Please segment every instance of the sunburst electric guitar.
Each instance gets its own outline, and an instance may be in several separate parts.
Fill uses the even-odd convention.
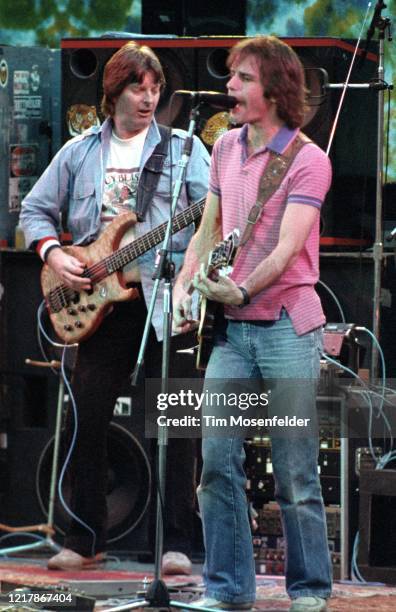
[[[197,369],[202,370],[206,369],[213,346],[214,323],[219,310],[223,306],[218,302],[213,301],[201,295],[200,302],[200,316],[199,325],[197,333],[198,345],[196,364]],[[239,243],[239,229],[234,229],[224,240],[216,245],[209,255],[206,270],[206,275],[214,281],[220,276],[227,276],[231,273],[233,264]]]
[[[80,260],[86,267],[82,276],[90,278],[92,282],[92,290],[77,291],[64,285],[59,276],[45,263],[41,273],[41,285],[51,322],[58,336],[66,343],[78,343],[92,335],[98,327],[113,302],[131,300],[138,296],[137,288],[127,288],[123,282],[122,269],[162,241],[166,234],[167,223],[162,224],[119,249],[121,240],[127,230],[135,225],[138,220],[133,212],[118,215],[96,241],[87,246],[63,246],[64,251]],[[205,199],[191,205],[174,217],[172,228],[174,234],[202,216]]]

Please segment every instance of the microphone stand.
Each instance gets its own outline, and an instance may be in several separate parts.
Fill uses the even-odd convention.
[[[163,334],[161,388],[161,393],[167,393],[168,383],[170,344],[172,312],[172,280],[174,273],[173,265],[168,261],[168,247],[172,232],[172,223],[181,189],[185,179],[186,171],[192,148],[194,134],[200,107],[203,102],[193,96],[193,107],[190,113],[190,121],[181,159],[178,164],[179,168],[179,175],[175,183],[172,195],[171,211],[162,247],[158,254],[153,275],[154,285],[136,365],[130,381],[134,387],[137,383],[143,363],[154,309],[161,280],[164,279],[163,311]],[[158,474],[157,493],[156,522],[155,556],[154,579],[149,586],[143,598],[139,598],[124,604],[111,608],[106,612],[119,612],[143,607],[162,608],[176,607],[185,609],[213,611],[209,608],[198,608],[180,601],[170,601],[168,589],[165,583],[161,578],[161,571],[163,547],[163,513],[166,483],[166,462],[168,434],[166,425],[158,428],[157,457]]]
[[[372,329],[374,335],[378,340],[380,333],[381,282],[382,263],[384,258],[383,247],[383,198],[382,194],[383,184],[383,156],[384,134],[384,90],[393,90],[393,85],[385,82],[384,77],[384,46],[385,32],[388,31],[388,40],[392,41],[390,18],[381,16],[381,11],[387,6],[382,0],[378,0],[371,23],[367,32],[366,44],[360,62],[361,66],[367,54],[369,43],[377,27],[379,31],[379,58],[377,74],[377,81],[370,83],[337,83],[331,84],[327,82],[327,73],[325,77],[323,89],[375,89],[378,93],[377,128],[377,155],[376,178],[375,235],[375,239],[373,247],[374,275]],[[378,359],[379,353],[377,345],[373,343],[371,353],[370,378],[374,382],[378,374]],[[336,120],[332,128],[327,153],[329,153],[336,126]]]
[[[383,160],[384,130],[384,89],[392,89],[392,85],[388,85],[384,79],[384,46],[385,32],[388,31],[388,40],[392,41],[391,30],[391,22],[389,18],[381,16],[381,10],[387,6],[380,0],[377,4],[370,29],[378,28],[379,34],[379,47],[378,82],[383,84],[382,88],[378,90],[377,147],[376,199],[375,241],[373,249],[374,265],[373,317],[372,322],[373,332],[376,338],[379,338],[380,330],[381,283],[381,277],[383,257],[383,196],[382,192],[383,186]],[[378,373],[378,357],[379,351],[375,342],[372,347],[371,360],[371,378],[374,382]]]

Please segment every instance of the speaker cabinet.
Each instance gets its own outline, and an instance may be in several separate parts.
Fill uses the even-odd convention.
[[[170,3],[165,3],[160,0],[145,0],[142,4],[142,32],[146,34],[173,34],[183,36],[218,35],[244,35],[246,27],[246,0],[231,3],[227,0],[218,0],[214,3],[207,0],[202,0],[198,3],[193,0],[175,0]]]
[[[24,358],[44,361],[36,337],[37,308],[41,301],[40,277],[41,263],[37,255],[32,252],[9,250],[0,250],[0,469],[0,522],[13,526],[44,523],[47,515],[59,384],[58,375],[47,368],[27,366]],[[155,529],[156,493],[155,471],[156,440],[145,438],[145,414],[144,389],[131,390],[128,380],[121,390],[108,436],[108,452],[109,460],[107,501],[109,516],[107,549],[147,553],[152,552]],[[177,490],[172,499],[174,507],[186,490],[183,483],[189,488],[195,465],[195,445],[183,452],[178,444],[188,440],[172,440],[168,449],[168,468],[178,474],[172,485]],[[172,360],[173,376],[193,376],[193,362],[184,354],[178,354]],[[55,508],[56,537],[60,542],[68,523],[68,516],[57,497]],[[200,526],[197,522],[194,526],[195,547],[200,546]],[[62,492],[67,502],[70,497],[70,487],[66,478]],[[74,367],[73,353],[67,360],[68,371]],[[50,324],[44,314],[45,330],[50,333]],[[48,354],[49,358],[60,358],[59,354]],[[182,344],[190,338],[182,336]]]
[[[352,89],[346,94],[330,152],[333,170],[332,186],[322,210],[322,246],[365,246],[374,238],[376,155],[378,93],[373,90],[360,90]],[[327,89],[327,83],[343,83],[348,72],[354,48],[354,42],[335,39],[285,38],[297,53],[304,67],[308,92],[307,109],[303,126],[304,132],[323,149],[327,150],[331,131],[341,95],[341,89]],[[236,41],[216,39],[204,47],[197,40],[197,89],[224,91],[228,76],[226,65],[227,50]],[[365,62],[360,68],[355,67],[351,74],[351,82],[362,83],[375,79],[377,66],[376,45],[374,45]],[[204,109],[203,116],[206,122],[214,113]],[[217,114],[220,134],[222,129],[220,114]],[[204,132],[201,136],[205,140],[205,126],[201,125]]]
[[[110,39],[62,40],[62,95],[63,137],[64,141],[73,136],[78,134],[91,125],[100,123],[104,118],[101,113],[100,106],[103,94],[102,81],[105,64],[116,51],[129,40],[125,38]],[[142,40],[142,43],[154,48],[163,68],[166,80],[166,86],[159,103],[156,116],[158,121],[167,125],[184,126],[188,123],[189,105],[185,98],[178,97],[171,99],[172,92],[178,89],[193,89],[195,85],[195,60],[194,47],[190,44],[184,44],[175,40],[151,40]]]
[[[322,247],[347,246],[355,247],[370,245],[374,236],[376,153],[378,93],[370,89],[347,90],[330,153],[333,169],[333,180],[331,189],[322,210]],[[159,104],[157,115],[158,121],[183,128],[187,128],[190,108],[188,99],[170,96],[176,89],[224,91],[228,77],[226,61],[229,50],[241,37],[224,37],[164,39],[152,37],[138,39],[139,43],[148,45],[154,49],[163,65],[167,81],[167,86]],[[64,140],[103,119],[100,113],[101,84],[104,65],[111,55],[129,39],[133,39],[133,35],[121,33],[119,38],[84,39],[62,39],[63,131]],[[308,136],[326,150],[341,94],[341,89],[327,89],[327,83],[343,83],[347,76],[354,49],[354,41],[326,38],[284,38],[298,54],[304,66],[309,93],[307,110],[303,127]],[[210,149],[219,135],[229,128],[227,114],[202,107],[197,133]],[[351,75],[351,83],[363,83],[375,78],[378,58],[376,54],[378,45],[374,42],[362,67],[356,63]],[[147,15],[158,4],[148,2]],[[229,16],[232,8],[228,5],[224,13]],[[161,8],[156,15],[170,11]]]
[[[107,547],[128,549],[145,553],[149,548],[148,525],[148,513],[152,499],[152,481],[153,475],[151,454],[142,436],[138,434],[135,426],[133,434],[129,423],[123,423],[117,418],[111,423],[108,434],[108,483],[107,496],[108,518],[108,532]],[[40,451],[35,472],[35,493],[42,513],[47,517],[54,443],[54,437],[51,437]],[[64,535],[70,521],[70,517],[57,496],[55,508],[55,525],[58,533]],[[62,489],[62,495],[69,506],[71,495],[70,484],[66,475]]]
[[[152,500],[153,457],[144,437],[134,422],[135,419],[122,419],[115,417],[110,427],[108,435],[108,484],[107,497],[109,530],[107,544],[107,549],[126,550],[136,552],[149,552],[151,544],[149,536],[150,519],[149,510]],[[50,413],[47,426],[33,427],[15,423],[15,419],[11,418],[6,436],[7,442],[6,456],[7,474],[7,482],[3,485],[4,501],[0,510],[1,522],[14,526],[43,523],[48,519],[48,504],[54,442],[52,422],[57,407],[49,402],[47,408]],[[69,517],[59,499],[57,488],[54,519],[56,532],[55,539],[61,543],[64,532],[69,522]],[[62,489],[62,494],[67,504],[70,500],[70,486],[66,475]],[[21,406],[14,406],[14,414],[20,412]],[[64,463],[59,462],[59,471]]]
[[[25,358],[44,361],[37,339],[36,329],[37,309],[41,301],[40,272],[42,264],[35,253],[8,249],[0,251],[0,286],[2,292],[0,302],[0,418],[1,448],[0,463],[4,470],[1,475],[0,490],[3,499],[0,509],[0,522],[15,526],[45,522],[48,509],[48,496],[58,396],[59,380],[57,374],[48,369],[25,364]],[[151,441],[144,439],[144,401],[142,393],[127,398],[130,388],[119,391],[127,405],[126,413],[123,417],[122,401],[111,426],[108,437],[109,467],[109,486],[107,494],[109,513],[109,546],[116,545],[117,549],[149,551],[149,508],[152,498],[153,455]],[[55,517],[58,536],[61,536],[67,522],[67,515],[57,499]],[[65,500],[70,497],[67,480],[64,489]],[[49,358],[59,358],[60,355],[52,354],[46,348]]]
[[[25,358],[39,360],[43,358],[37,339],[37,310],[43,298],[41,290],[39,277],[41,266],[40,260],[36,254],[26,251],[16,251],[12,249],[0,250],[0,282],[1,288],[0,311],[0,332],[1,336],[0,349],[0,371],[31,375],[33,371],[32,367],[25,364]]]
[[[364,578],[371,581],[379,581],[391,584],[396,584],[396,564],[394,554],[396,546],[396,471],[391,469],[369,470],[362,472],[360,484],[359,531],[360,536],[358,565],[362,572]]]

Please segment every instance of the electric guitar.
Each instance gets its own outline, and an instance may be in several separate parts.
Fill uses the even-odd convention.
[[[163,223],[144,235],[119,248],[121,240],[127,230],[138,222],[135,213],[129,212],[117,216],[95,242],[87,246],[70,246],[62,247],[64,251],[80,260],[86,267],[82,276],[92,279],[92,290],[77,291],[64,285],[59,276],[45,263],[41,273],[41,285],[51,322],[58,336],[67,344],[80,342],[86,339],[96,331],[113,302],[131,300],[137,298],[139,294],[137,288],[126,288],[121,271],[124,267],[161,242],[165,237],[167,222]],[[174,234],[202,216],[205,200],[205,198],[191,205],[174,217],[172,228]]]
[[[213,341],[214,325],[217,313],[223,305],[220,303],[201,296],[199,305],[200,309],[200,319],[197,333],[198,345],[196,363],[196,368],[202,371],[206,369],[213,346]],[[214,280],[220,276],[227,276],[232,272],[232,267],[239,243],[239,229],[234,229],[224,240],[216,245],[209,255],[206,270],[207,276]]]

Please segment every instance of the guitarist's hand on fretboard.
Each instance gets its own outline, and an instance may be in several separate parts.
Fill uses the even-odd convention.
[[[186,333],[197,328],[198,324],[198,321],[194,320],[192,316],[192,293],[189,289],[185,290],[184,288],[176,286],[174,291],[173,300],[173,330],[182,333]]]
[[[202,263],[199,271],[195,275],[193,281],[193,285],[204,297],[216,302],[232,305],[239,305],[243,303],[243,298],[241,291],[233,280],[230,277],[219,275],[216,270],[216,277],[213,279],[206,274],[205,267]]]

